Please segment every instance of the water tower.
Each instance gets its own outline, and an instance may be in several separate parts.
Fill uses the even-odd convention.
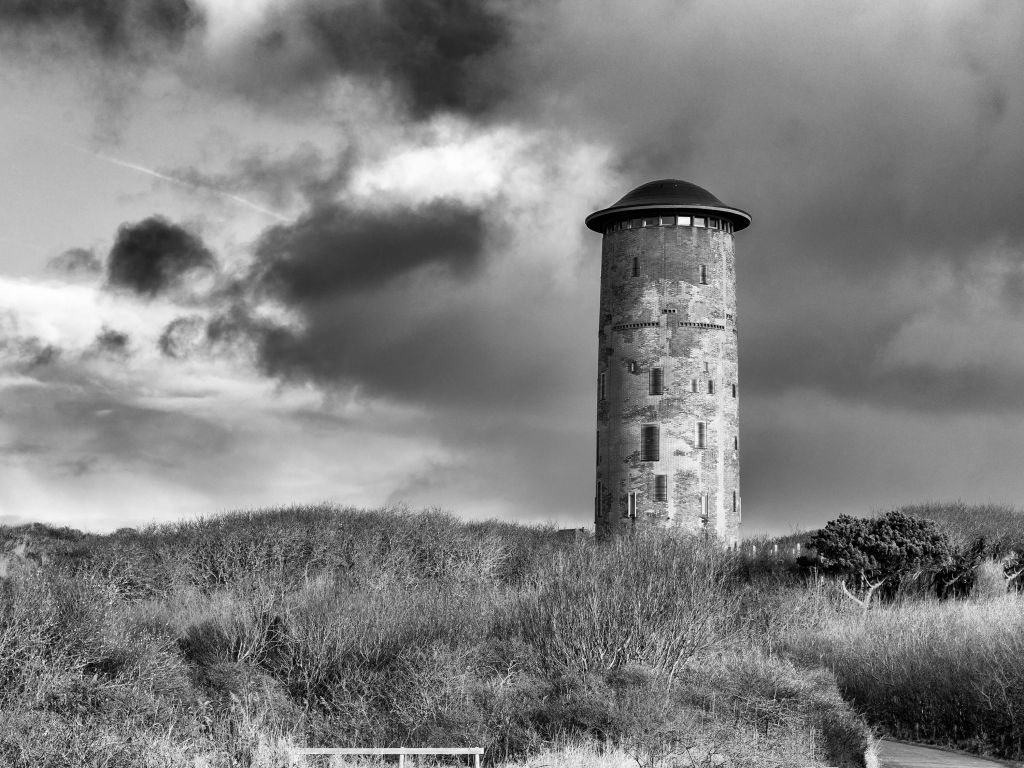
[[[726,546],[737,541],[741,514],[739,471],[737,324],[735,280],[734,233],[749,226],[752,218],[742,210],[724,204],[704,188],[681,180],[667,179],[642,184],[611,206],[587,216],[586,226],[603,235],[598,356],[595,521],[598,538],[605,538],[640,526],[669,528],[716,535]]]

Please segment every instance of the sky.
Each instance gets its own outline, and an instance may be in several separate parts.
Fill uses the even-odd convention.
[[[1024,4],[956,0],[848,2],[700,0],[51,0],[0,0],[0,436],[0,523],[41,521],[99,531],[240,509],[320,502],[443,508],[463,518],[591,525],[600,237],[583,226],[585,216],[652,178],[685,178],[753,215],[753,225],[737,235],[743,535],[806,530],[844,513],[862,515],[913,502],[954,499],[1022,505],[1024,480]]]

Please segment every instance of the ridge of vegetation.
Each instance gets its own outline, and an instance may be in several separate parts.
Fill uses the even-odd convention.
[[[859,765],[867,742],[865,724],[840,697],[834,675],[816,664],[805,666],[778,652],[751,603],[762,598],[743,577],[739,556],[700,540],[658,536],[635,536],[605,545],[547,528],[498,523],[465,523],[441,512],[365,511],[316,506],[231,514],[99,536],[43,526],[0,528],[0,552],[21,554],[0,587],[0,762],[14,766],[281,766],[293,745],[486,746],[488,764],[502,764],[557,750],[596,753],[648,768],[676,765]]]
[[[466,523],[436,511],[358,510],[319,506],[246,512],[99,535],[39,524],[0,529],[0,762],[14,766],[278,766],[295,745],[486,746],[488,765],[519,765],[539,758],[617,767],[862,765],[869,722],[885,734],[1016,760],[1024,759],[1024,602],[1017,594],[1024,529],[1021,513],[1006,507],[930,503],[865,519],[843,518],[820,531],[749,542],[738,552],[723,552],[708,541],[644,534],[599,545],[585,534],[496,522]],[[882,579],[885,585],[869,605],[862,590]]]

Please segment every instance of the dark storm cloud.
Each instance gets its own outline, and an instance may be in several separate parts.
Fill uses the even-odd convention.
[[[741,373],[747,392],[775,392],[810,387],[853,401],[902,408],[1024,408],[1014,391],[1024,387],[1017,358],[991,363],[971,388],[969,364],[935,366],[919,361],[880,367],[877,358],[931,297],[927,288],[897,282],[908,270],[924,274],[969,267],[994,244],[1024,253],[1024,133],[1024,9],[990,4],[979,10],[947,3],[933,13],[913,14],[900,7],[865,3],[849,5],[845,23],[837,24],[832,9],[799,0],[768,10],[728,0],[716,14],[701,13],[699,6],[655,1],[645,7],[646,22],[630,6],[602,3],[598,14],[586,0],[568,0],[546,18],[527,68],[545,105],[545,119],[573,125],[578,134],[607,145],[625,184],[590,201],[595,207],[609,204],[632,186],[654,177],[688,178],[753,215],[753,227],[737,235]],[[976,320],[978,345],[993,344],[983,322]],[[993,292],[992,318],[1008,311]],[[1012,296],[1021,279],[1009,276],[1004,290]],[[956,296],[935,296],[935,301],[958,301]]]
[[[479,264],[483,256],[484,227],[481,212],[456,203],[442,201],[415,208],[399,206],[382,211],[357,211],[341,205],[321,206],[292,224],[272,227],[262,235],[255,249],[256,265],[253,278],[257,287],[299,307],[326,299],[334,299],[385,284],[394,278],[424,267],[438,267],[457,275],[466,276]]]
[[[52,258],[47,264],[47,269],[56,272],[75,277],[98,275],[102,269],[101,263],[92,250],[81,248],[72,248]]]
[[[31,32],[49,38],[64,33],[77,40],[84,38],[102,54],[109,57],[136,56],[156,47],[175,49],[182,45],[189,32],[203,23],[203,13],[187,0],[0,0],[0,23],[11,40]]]
[[[257,100],[276,102],[282,98],[320,87],[340,77],[359,79],[372,86],[391,90],[417,120],[442,111],[478,116],[489,113],[506,98],[509,79],[502,55],[511,41],[515,3],[490,0],[355,0],[347,3],[330,0],[305,0],[276,7],[237,54],[235,86]]]
[[[127,289],[141,296],[154,297],[180,284],[188,274],[201,270],[209,271],[216,269],[216,262],[212,254],[199,237],[180,226],[157,215],[138,222],[121,226],[107,260],[107,277],[109,286]]]
[[[487,380],[494,371],[488,366],[474,373],[459,357],[452,345],[473,348],[479,310],[459,301],[461,291],[471,290],[468,280],[485,258],[485,230],[481,211],[443,200],[416,208],[396,206],[384,211],[356,211],[343,206],[320,207],[291,225],[273,227],[265,232],[256,246],[256,263],[248,284],[256,296],[268,295],[282,302],[302,319],[299,329],[255,320],[243,309],[219,316],[206,327],[209,341],[256,338],[261,365],[269,374],[286,379],[307,379],[327,385],[367,385],[379,392],[420,400],[428,399],[461,372],[470,379]]]

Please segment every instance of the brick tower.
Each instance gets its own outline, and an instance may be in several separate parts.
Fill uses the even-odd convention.
[[[684,181],[668,179],[642,184],[611,206],[587,216],[587,227],[603,234],[599,336],[595,526],[599,539],[643,525],[714,534],[726,545],[737,542],[740,522],[736,297],[733,234],[751,224],[749,214],[724,204],[703,188]]]

